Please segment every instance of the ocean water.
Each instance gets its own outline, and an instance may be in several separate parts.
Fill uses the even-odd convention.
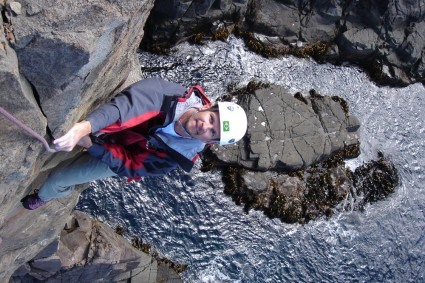
[[[401,182],[395,193],[385,200],[367,205],[364,211],[350,211],[338,213],[328,220],[320,218],[305,225],[283,223],[278,220],[265,217],[262,212],[252,211],[247,214],[224,193],[219,171],[201,173],[198,163],[190,175],[178,169],[165,177],[145,178],[141,183],[129,183],[124,179],[112,178],[92,183],[90,188],[83,193],[77,208],[87,212],[114,227],[118,225],[126,228],[128,238],[138,236],[151,245],[163,256],[180,263],[186,263],[190,266],[182,275],[185,282],[425,282],[425,196],[424,179],[425,157],[424,149],[425,131],[424,125],[425,89],[418,83],[404,88],[380,87],[373,83],[364,72],[353,66],[336,66],[316,63],[312,60],[289,57],[267,59],[248,51],[241,40],[232,37],[226,42],[210,42],[203,46],[192,46],[186,43],[177,46],[169,57],[140,52],[140,60],[145,77],[157,76],[189,86],[199,82],[210,96],[215,98],[225,93],[228,83],[244,86],[252,80],[281,84],[294,93],[299,91],[306,96],[311,88],[321,94],[336,95],[346,99],[352,112],[361,120],[361,155],[347,164],[352,168],[377,157],[377,152],[381,151],[394,162],[399,171]]]

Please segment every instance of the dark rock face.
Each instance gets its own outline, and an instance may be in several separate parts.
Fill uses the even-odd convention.
[[[156,1],[145,28],[145,37],[148,37],[148,41],[153,40],[154,43],[164,46],[169,46],[169,42],[173,44],[179,40],[191,36],[195,37],[198,32],[207,35],[213,21],[226,19],[226,22],[235,22],[240,17],[244,15],[248,7],[248,0],[225,0],[221,1],[205,0],[200,1]]]
[[[371,161],[364,165],[355,169],[353,175],[353,185],[356,189],[356,193],[362,197],[364,203],[375,202],[383,199],[390,193],[394,192],[394,186],[399,182],[397,170],[393,164],[389,160],[385,159],[382,153],[379,153],[379,159],[376,161]]]
[[[415,82],[424,82],[425,60],[423,50],[425,46],[425,13],[423,1],[400,0],[386,1],[375,0],[365,1],[283,1],[273,0],[251,1],[240,0],[216,1],[205,0],[201,1],[175,1],[169,5],[164,5],[163,1],[157,1],[145,28],[147,35],[144,39],[144,46],[153,50],[187,39],[197,42],[202,38],[216,39],[223,30],[232,31],[246,39],[247,46],[267,56],[275,56],[282,54],[309,55],[319,60],[337,63],[349,61],[364,67],[376,81],[384,84],[403,85]]]
[[[239,205],[243,205],[245,210],[255,209],[262,210],[270,218],[278,218],[287,223],[304,223],[322,216],[330,216],[336,211],[354,209],[362,209],[365,203],[381,200],[394,191],[398,183],[398,174],[393,164],[380,153],[377,161],[372,161],[359,167],[353,172],[345,166],[344,160],[356,157],[360,154],[359,133],[360,123],[356,116],[350,115],[347,103],[339,97],[322,96],[311,90],[307,98],[298,93],[293,97],[280,86],[268,86],[257,84],[259,89],[253,90],[249,85],[246,89],[233,93],[240,94],[252,90],[251,94],[243,94],[239,103],[246,109],[248,117],[248,130],[245,138],[236,145],[228,147],[214,148],[204,155],[204,165],[216,166],[222,169],[225,192]]]
[[[285,223],[304,223],[322,216],[329,217],[338,211],[351,210],[362,210],[365,204],[383,199],[393,193],[399,182],[397,170],[389,160],[382,156],[377,160],[371,161],[359,167],[353,172],[346,168],[342,160],[337,164],[324,162],[306,169],[288,173],[268,172],[258,172],[246,170],[235,167],[223,167],[223,179],[225,183],[225,193],[231,196],[235,203],[244,206],[245,211],[252,209],[262,210],[269,218],[278,218]]]

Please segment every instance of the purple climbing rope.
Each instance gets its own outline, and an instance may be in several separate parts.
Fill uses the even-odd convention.
[[[3,108],[0,105],[0,113],[6,117],[9,120],[14,123],[18,126],[23,129],[32,136],[39,140],[39,141],[43,143],[44,146],[48,152],[56,152],[56,150],[50,147],[47,141],[41,136],[33,130],[24,124],[13,116]]]

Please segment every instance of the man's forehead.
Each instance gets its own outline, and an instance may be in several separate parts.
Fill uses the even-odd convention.
[[[204,110],[204,112],[210,113],[214,116],[216,121],[220,122],[220,117],[219,113],[218,108],[215,108],[211,106],[212,107],[207,108],[209,109]]]
[[[215,111],[211,111],[218,121],[220,120],[220,117],[218,109]]]

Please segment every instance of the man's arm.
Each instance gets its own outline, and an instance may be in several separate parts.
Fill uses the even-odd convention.
[[[148,116],[152,113],[159,112],[162,106],[164,96],[179,96],[184,94],[185,90],[183,86],[174,83],[168,82],[158,78],[152,78],[139,81],[128,87],[107,103],[101,106],[86,117],[85,120],[76,124],[63,136],[57,139],[53,142],[57,151],[71,151],[79,142],[81,146],[88,148],[88,139],[84,138],[81,143],[80,140],[91,133],[94,133],[104,128],[113,124],[119,124],[119,129],[124,123],[124,128],[135,125],[141,120],[145,119],[144,114]]]
[[[122,91],[110,101],[89,114],[85,119],[91,123],[93,133],[102,130],[109,126],[113,126],[117,130],[122,130],[126,128],[131,127],[145,120],[145,116],[152,116],[159,112],[163,106],[164,98],[169,96],[180,97],[186,92],[186,88],[178,84],[170,82],[157,78],[151,78],[142,80],[131,85]]]
[[[137,144],[126,146],[118,144],[110,144],[106,143],[102,145],[94,144],[87,151],[93,156],[108,164],[111,170],[118,174],[120,176],[133,177],[156,176],[164,175],[179,166],[170,156],[163,152],[157,152],[143,147]]]

